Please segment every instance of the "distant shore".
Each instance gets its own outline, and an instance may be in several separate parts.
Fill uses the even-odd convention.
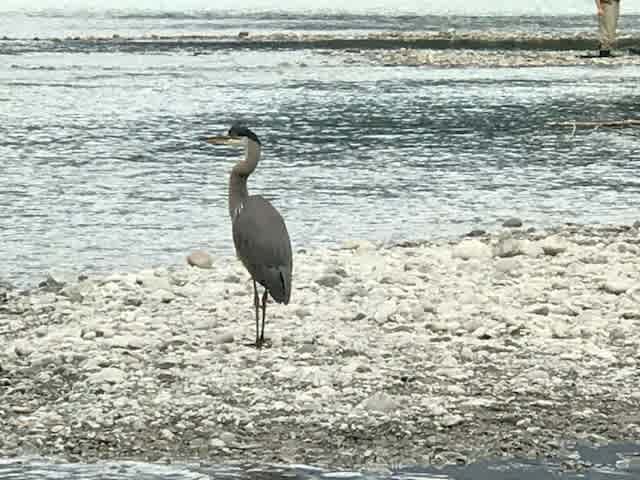
[[[62,46],[81,46],[98,48],[100,44],[115,48],[125,48],[139,44],[149,46],[154,44],[158,46],[203,47],[212,50],[235,48],[266,49],[357,49],[364,50],[408,48],[415,49],[450,50],[488,50],[567,51],[593,49],[597,46],[597,36],[592,32],[577,33],[572,35],[553,33],[534,33],[514,30],[506,32],[500,31],[376,31],[359,33],[353,32],[308,32],[284,31],[280,32],[242,31],[225,33],[193,32],[181,34],[163,34],[149,33],[134,36],[121,34],[55,37],[44,35],[28,38],[0,37],[0,44],[10,44],[16,42],[50,42]],[[640,47],[640,35],[621,35],[617,42],[617,48],[623,50],[633,47]]]
[[[387,248],[368,242],[352,242],[340,249],[299,252],[294,256],[294,290],[290,306],[269,304],[266,334],[272,346],[259,351],[249,346],[254,330],[250,281],[234,257],[215,258],[211,270],[186,267],[114,274],[62,284],[52,283],[28,292],[4,291],[0,303],[0,457],[40,454],[69,460],[126,459],[150,460],[195,459],[211,462],[282,462],[369,468],[397,463],[439,464],[499,456],[544,457],[570,451],[574,441],[601,442],[639,439],[640,363],[640,232],[636,226],[567,226],[541,231],[513,228],[490,234],[479,232],[455,242],[411,243]]]

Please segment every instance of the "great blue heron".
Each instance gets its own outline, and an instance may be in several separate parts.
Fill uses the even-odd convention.
[[[261,348],[264,342],[264,333],[268,293],[278,303],[289,304],[292,282],[292,255],[290,239],[283,217],[269,201],[259,195],[248,195],[247,180],[256,167],[261,156],[261,143],[256,134],[246,127],[236,124],[231,127],[226,135],[210,137],[205,140],[212,144],[241,144],[245,146],[245,159],[241,160],[232,168],[229,180],[228,201],[229,214],[232,222],[233,239],[237,256],[251,275],[253,282],[256,325],[256,347]],[[265,288],[262,298],[262,325],[259,329],[259,317],[260,301],[256,281]]]

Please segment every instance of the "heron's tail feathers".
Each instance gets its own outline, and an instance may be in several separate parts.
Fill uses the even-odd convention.
[[[264,285],[268,290],[272,298],[278,303],[288,304],[290,300],[291,290],[291,273],[287,267],[273,267],[268,269],[268,273],[266,272]]]

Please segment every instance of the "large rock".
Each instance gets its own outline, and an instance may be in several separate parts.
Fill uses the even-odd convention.
[[[619,295],[628,291],[634,286],[633,282],[628,279],[611,277],[604,281],[601,288],[606,292],[612,294]]]
[[[490,247],[481,241],[474,239],[467,239],[469,240],[464,240],[459,243],[453,248],[452,255],[453,258],[460,258],[466,260],[474,258],[489,258],[491,255]]]
[[[508,219],[503,222],[503,227],[512,228],[517,228],[522,227],[522,221],[518,218],[513,217]]]
[[[518,255],[522,253],[520,246],[520,242],[516,239],[508,237],[500,239],[494,247],[493,252],[494,256],[505,258],[512,257]]]
[[[543,251],[546,255],[553,256],[557,255],[566,251],[567,249],[567,242],[559,236],[550,236],[542,240],[540,245]]]
[[[91,374],[88,378],[89,382],[93,384],[103,384],[101,383],[119,384],[125,379],[126,375],[124,371],[118,368],[112,367],[106,367],[95,373]]]
[[[213,262],[212,258],[207,252],[200,250],[195,250],[187,256],[187,263],[191,266],[206,269],[212,268]]]

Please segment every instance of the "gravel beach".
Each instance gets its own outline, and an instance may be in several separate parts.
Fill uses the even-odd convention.
[[[234,257],[198,258],[207,269],[190,266],[69,279],[53,277],[29,292],[0,287],[0,457],[36,454],[67,460],[132,459],[155,461],[199,459],[208,462],[293,462],[323,466],[373,469],[396,464],[439,464],[495,456],[570,456],[574,442],[596,443],[640,439],[640,287],[638,226],[565,226],[546,230],[527,230],[524,226],[487,234],[479,231],[453,242],[419,242],[390,246],[355,240],[339,248],[295,252],[292,303],[286,306],[269,303],[266,332],[270,345],[260,351],[247,345],[254,339],[251,281]]]
[[[587,53],[595,53],[587,50],[549,51],[523,50],[487,51],[468,49],[444,50],[401,48],[396,50],[382,49],[375,49],[350,52],[346,54],[345,62],[353,64],[381,65],[386,66],[426,66],[440,68],[459,68],[463,67],[490,68],[585,66],[635,66],[640,65],[640,55],[631,55],[619,54],[615,57],[603,58],[581,58]]]

